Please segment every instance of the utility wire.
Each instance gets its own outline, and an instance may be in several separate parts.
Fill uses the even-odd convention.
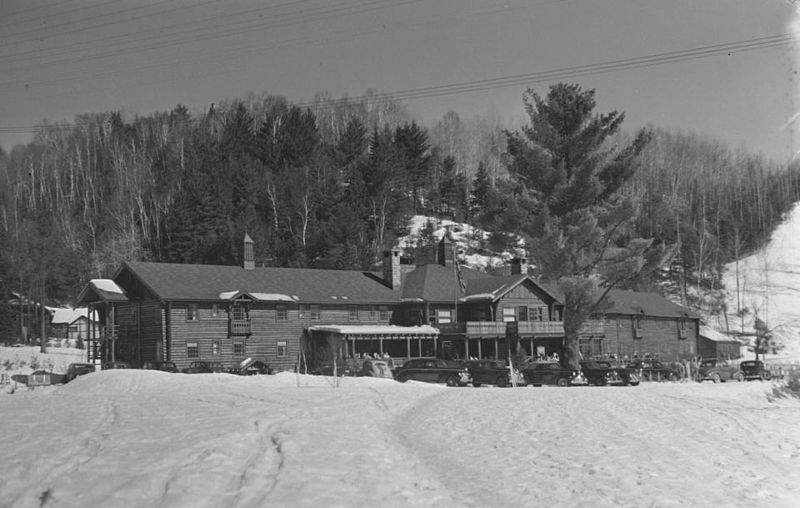
[[[788,33],[680,50],[590,64],[566,67],[532,73],[514,75],[502,77],[408,89],[385,93],[379,96],[360,96],[330,100],[323,103],[313,102],[296,103],[297,107],[333,108],[340,104],[353,103],[368,99],[372,101],[385,102],[399,100],[408,101],[441,96],[475,92],[492,89],[550,81],[557,81],[569,78],[675,63],[741,52],[759,50],[796,42],[800,32]],[[0,128],[0,133],[28,133],[37,131],[38,126],[9,126]]]

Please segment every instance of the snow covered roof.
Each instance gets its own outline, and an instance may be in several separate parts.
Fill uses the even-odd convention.
[[[699,335],[704,338],[716,342],[741,342],[728,335],[705,325],[701,325],[700,328]]]
[[[235,290],[237,291],[230,291],[219,293],[219,299],[224,300],[233,300],[241,296],[248,296],[257,301],[275,301],[294,302],[298,300],[298,297],[279,293],[272,293],[250,292]]]
[[[112,279],[92,279],[86,287],[81,292],[77,301],[79,304],[86,303],[90,303],[104,301],[128,301],[122,288],[116,284]]]
[[[69,325],[82,318],[86,318],[89,314],[88,309],[84,307],[85,308],[58,308],[54,309],[54,313],[51,322],[53,324],[65,324]],[[97,321],[98,318],[96,310],[91,315],[91,321]]]
[[[413,326],[377,325],[315,325],[308,328],[310,331],[329,332],[345,335],[439,335],[439,330],[429,325]]]

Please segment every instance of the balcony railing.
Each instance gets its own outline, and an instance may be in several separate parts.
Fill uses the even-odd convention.
[[[465,322],[438,324],[434,326],[443,334],[465,334],[470,337],[482,337],[505,336],[507,322],[491,322],[470,321]],[[548,336],[559,336],[564,334],[563,321],[523,321],[518,323],[518,333],[523,336],[533,335]],[[581,328],[580,334],[600,335],[604,333],[604,322],[600,320],[588,320]]]
[[[251,323],[250,319],[241,319],[233,320],[233,319],[229,321],[229,334],[232,336],[243,336],[251,334]]]

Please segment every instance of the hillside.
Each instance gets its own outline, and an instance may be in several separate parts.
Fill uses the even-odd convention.
[[[796,203],[784,221],[773,232],[768,243],[757,252],[738,261],[727,265],[723,280],[725,285],[728,312],[726,325],[724,316],[708,322],[722,332],[728,329],[734,333],[753,334],[755,317],[765,322],[783,348],[776,356],[780,359],[800,360],[800,203]],[[744,313],[737,314],[739,300]],[[737,271],[738,275],[739,298],[737,298]],[[776,355],[767,355],[774,359]]]

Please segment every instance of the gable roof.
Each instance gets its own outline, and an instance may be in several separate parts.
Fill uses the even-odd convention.
[[[486,300],[497,301],[513,289],[527,281],[534,285],[538,290],[554,300],[558,300],[547,288],[528,275],[522,274],[499,276],[491,276],[472,280],[467,283],[467,294],[465,298],[467,301],[476,300]]]
[[[437,264],[427,264],[418,267],[407,274],[403,286],[401,295],[402,301],[423,301],[441,303],[452,303],[455,299],[464,297],[465,293],[461,289],[458,283],[454,267]],[[462,277],[466,283],[468,292],[471,281],[482,278],[493,277],[483,272],[463,267],[461,269]]]
[[[128,279],[122,275],[128,275],[137,280],[159,299],[166,301],[215,301],[226,300],[233,294],[248,294],[260,300],[295,301],[302,303],[338,303],[342,304],[393,303],[399,301],[399,291],[388,288],[379,277],[368,272],[345,270],[329,270],[298,268],[260,267],[249,270],[236,266],[135,262],[125,262],[117,273],[115,280]]]
[[[627,290],[611,290],[608,295],[610,306],[602,312],[606,314],[637,315],[676,318],[683,317],[693,319],[700,319],[699,315],[689,308],[677,304],[660,295],[653,293],[636,292]]]
[[[101,302],[123,302],[128,300],[124,292],[113,280],[107,279],[92,279],[86,287],[81,291],[77,300],[78,304],[94,303]]]

